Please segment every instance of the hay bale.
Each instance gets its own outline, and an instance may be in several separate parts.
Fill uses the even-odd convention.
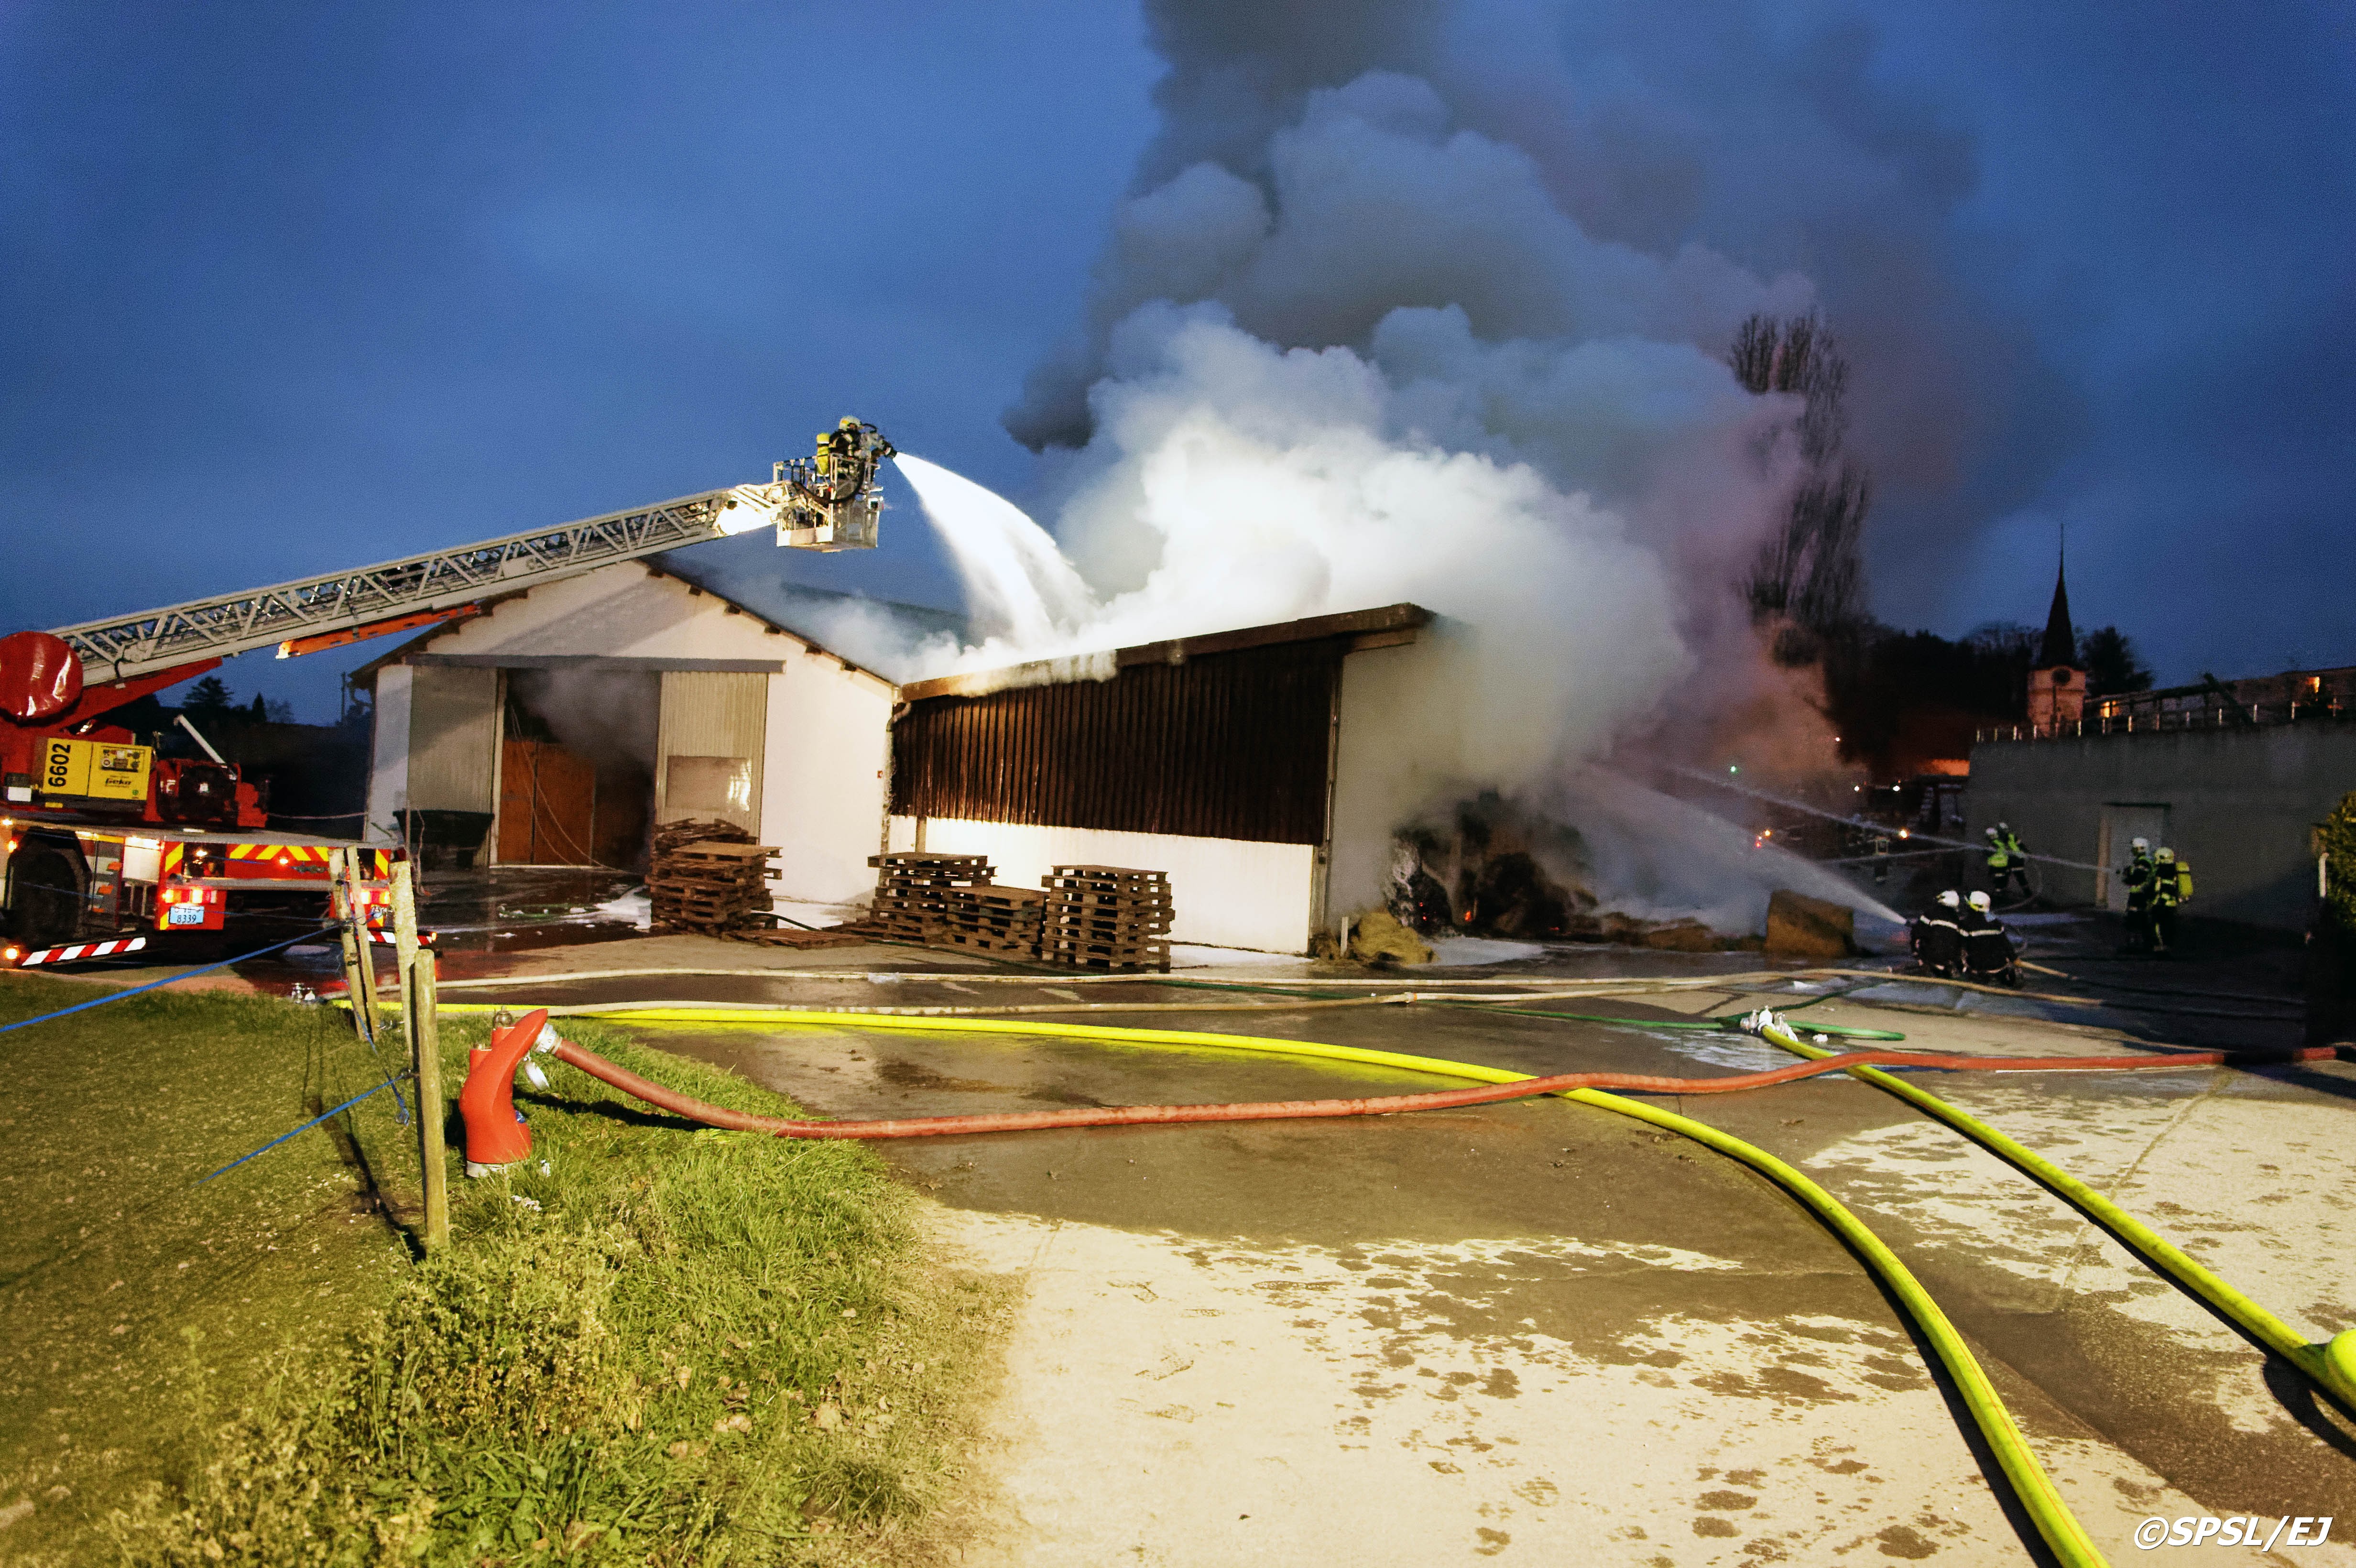
[[[1393,964],[1419,965],[1431,963],[1435,952],[1387,911],[1376,908],[1357,917],[1353,930],[1349,955],[1361,962],[1374,965]]]
[[[1778,889],[1770,899],[1763,951],[1771,956],[1813,959],[1838,959],[1854,953],[1854,912],[1846,906]]]

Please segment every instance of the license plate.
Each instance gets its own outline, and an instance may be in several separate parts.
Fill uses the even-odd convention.
[[[205,921],[205,907],[198,904],[177,904],[170,907],[166,913],[167,925],[175,926],[190,925],[202,926]]]

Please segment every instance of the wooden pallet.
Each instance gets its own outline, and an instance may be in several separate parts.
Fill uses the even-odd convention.
[[[868,864],[880,871],[870,920],[886,933],[900,940],[922,942],[951,914],[952,901],[991,882],[997,871],[986,856],[905,851],[869,857]]]
[[[1174,915],[1167,872],[1090,864],[1066,864],[1055,866],[1042,882],[1046,896],[1040,937],[1040,955],[1044,962],[1060,966],[1106,970],[1170,969],[1168,935]]]
[[[776,847],[753,844],[748,834],[731,824],[682,821],[664,825],[658,831],[648,879],[651,930],[659,934],[682,932],[721,936],[768,919],[772,900],[766,884],[769,859],[777,852]]]

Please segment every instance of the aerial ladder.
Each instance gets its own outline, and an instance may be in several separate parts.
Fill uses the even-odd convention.
[[[779,547],[825,551],[875,548],[880,535],[880,466],[897,453],[873,425],[847,418],[819,436],[813,456],[776,464],[769,483],[742,485],[422,555],[75,625],[0,636],[0,965],[46,966],[185,946],[249,909],[294,915],[325,911],[331,849],[356,855],[372,927],[388,921],[391,849],[270,827],[265,795],[189,725],[206,758],[164,758],[109,718],[140,698],[206,674],[233,656],[272,646],[285,658],[480,613],[484,601],[629,560],[773,526]]]

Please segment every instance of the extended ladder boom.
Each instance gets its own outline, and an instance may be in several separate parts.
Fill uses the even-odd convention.
[[[78,657],[88,681],[112,683],[298,639],[362,628],[458,607],[487,597],[774,524],[779,546],[826,551],[875,547],[882,503],[876,482],[879,464],[897,453],[869,424],[845,418],[834,431],[819,432],[815,457],[776,464],[772,484],[740,485],[427,554],[53,630]]]
[[[722,537],[721,517],[738,494],[723,490],[375,565],[52,630],[77,653],[91,681],[112,681],[208,658],[223,658],[299,636],[347,630],[397,616],[459,606],[495,593]],[[772,513],[757,507],[743,513],[754,527],[768,520]]]

